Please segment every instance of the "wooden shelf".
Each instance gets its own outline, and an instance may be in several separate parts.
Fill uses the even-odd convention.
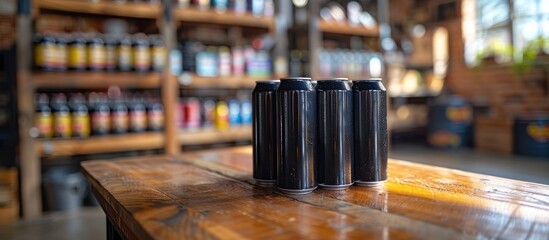
[[[210,77],[202,77],[195,74],[191,74],[182,78],[178,76],[178,80],[181,86],[185,87],[194,88],[253,88],[255,85],[255,81],[262,80],[268,80],[273,78],[271,77],[252,77],[244,75],[242,76]]]
[[[149,132],[145,133],[132,133],[121,135],[94,136],[86,139],[37,139],[36,149],[40,156],[44,157],[67,156],[86,154],[102,153],[140,150],[161,149],[164,144],[164,137],[162,132]]]
[[[272,17],[254,16],[250,13],[236,14],[232,11],[227,11],[223,13],[219,13],[214,10],[208,10],[202,11],[195,8],[176,8],[174,11],[174,19],[185,22],[215,24],[235,26],[251,27],[262,28],[267,28],[271,29],[274,28],[274,18]]]
[[[144,88],[156,88],[160,87],[160,82],[161,74],[154,72],[145,73],[127,72],[69,72],[35,72],[31,75],[33,87],[40,89],[56,89],[63,88],[80,89],[105,88],[112,85],[116,85],[121,87]]]
[[[226,130],[218,130],[214,129],[204,130],[198,130],[194,131],[182,130],[179,133],[178,137],[180,144],[185,145],[193,145],[206,144],[227,142],[238,141],[242,141],[251,140],[252,136],[252,130],[251,126],[242,126],[238,127],[234,127]]]
[[[97,2],[74,0],[37,0],[35,4],[39,9],[76,13],[90,14],[111,16],[135,18],[155,19],[160,16],[160,4],[136,3],[130,2],[118,4],[110,1],[101,1]]]
[[[338,34],[351,35],[365,36],[370,37],[375,37],[379,36],[379,31],[378,27],[372,28],[366,28],[362,26],[353,26],[347,23],[335,23],[319,20],[317,23],[319,28],[321,32],[328,33]]]

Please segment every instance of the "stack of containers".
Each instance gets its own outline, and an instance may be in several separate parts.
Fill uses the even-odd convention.
[[[387,141],[386,92],[380,79],[356,80],[351,83],[348,79],[342,78],[322,79],[316,82],[302,76],[268,81],[258,81],[252,95],[253,113],[253,176],[260,185],[276,185],[279,191],[288,194],[308,194],[319,186],[329,190],[344,190],[354,183],[361,186],[380,186],[387,178]]]

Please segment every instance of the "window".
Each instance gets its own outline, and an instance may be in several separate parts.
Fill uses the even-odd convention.
[[[468,66],[473,66],[478,65],[481,58],[488,55],[494,56],[497,62],[505,62],[513,60],[521,60],[523,50],[533,42],[538,39],[543,39],[545,53],[549,53],[549,43],[547,40],[549,37],[549,0],[464,0],[462,3],[462,14],[463,20],[462,24],[463,34],[463,38],[465,42],[465,60]]]

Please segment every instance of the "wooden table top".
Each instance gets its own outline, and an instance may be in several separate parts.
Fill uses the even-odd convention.
[[[109,161],[92,161],[83,163],[82,168],[108,218],[124,236],[130,239],[170,239],[193,238],[232,239],[340,239],[348,238],[367,239],[395,238],[448,239],[488,238],[493,239],[549,239],[549,186],[545,185],[518,181],[396,160],[389,160],[389,178],[383,188],[368,188],[355,186],[343,191],[316,190],[311,194],[299,196],[288,196],[277,193],[271,188],[255,186],[251,176],[252,166],[252,147],[241,147],[228,149],[189,153],[176,157],[146,157]]]

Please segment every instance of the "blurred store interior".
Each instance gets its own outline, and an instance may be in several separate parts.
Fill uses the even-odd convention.
[[[0,224],[15,224],[15,228],[0,227],[0,236],[35,227],[26,236],[63,236],[46,227],[45,222],[70,222],[76,219],[102,230],[104,219],[86,181],[79,170],[79,163],[86,160],[165,154],[251,144],[251,92],[256,80],[275,79],[286,76],[309,76],[314,79],[337,77],[353,79],[382,78],[388,93],[388,121],[390,132],[390,157],[398,159],[538,183],[549,184],[549,0],[281,0],[195,0],[0,0],[0,174]],[[93,230],[75,227],[77,236],[93,239]],[[40,216],[49,220],[28,221]]]

